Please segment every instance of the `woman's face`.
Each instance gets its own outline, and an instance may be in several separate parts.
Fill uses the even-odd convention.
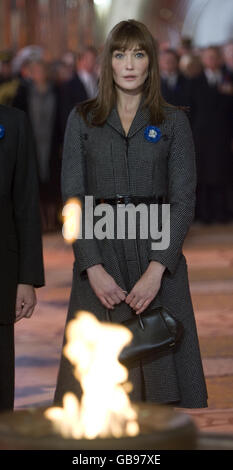
[[[141,89],[148,75],[149,62],[149,58],[146,52],[135,45],[133,48],[124,51],[118,50],[114,50],[112,56],[112,62],[113,78],[116,85],[120,88],[127,91],[135,91]]]

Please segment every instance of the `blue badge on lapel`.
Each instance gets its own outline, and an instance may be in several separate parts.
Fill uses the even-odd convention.
[[[3,125],[0,125],[0,139],[2,139],[5,135],[5,129]]]
[[[161,135],[161,131],[158,127],[154,126],[147,126],[144,132],[144,137],[149,141],[154,143],[160,140],[162,133]]]

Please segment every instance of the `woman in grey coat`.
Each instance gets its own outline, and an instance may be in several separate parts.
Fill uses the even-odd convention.
[[[158,64],[155,41],[145,25],[134,20],[129,20],[118,23],[109,34],[103,54],[98,96],[83,103],[71,112],[68,120],[65,137],[62,170],[62,185],[63,201],[76,197],[82,200],[82,214],[84,219],[85,196],[93,196],[96,204],[103,202],[111,205],[114,211],[114,237],[85,239],[85,234],[73,243],[75,259],[73,267],[73,279],[67,321],[71,320],[79,309],[90,311],[101,321],[105,321],[107,308],[113,322],[118,323],[144,311],[148,306],[165,305],[184,325],[184,335],[178,348],[172,353],[164,353],[151,359],[141,359],[137,365],[129,368],[129,379],[134,386],[130,394],[130,400],[173,404],[181,407],[194,408],[207,407],[207,395],[189,286],[186,260],[182,251],[184,240],[194,216],[196,179],[195,154],[189,122],[184,111],[169,105],[163,100],[160,93]],[[121,202],[133,204],[167,202],[170,206],[170,244],[163,249],[152,249],[150,230],[147,239],[141,237],[138,217],[136,239],[116,237],[116,213]],[[80,399],[82,392],[80,385],[73,376],[73,367],[62,354],[54,402],[61,405],[64,392],[73,391]],[[99,219],[95,214],[93,225]]]

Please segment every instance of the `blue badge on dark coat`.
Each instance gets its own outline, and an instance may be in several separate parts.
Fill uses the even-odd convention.
[[[5,129],[3,125],[0,125],[0,139],[2,139],[5,135]]]
[[[144,137],[149,141],[154,143],[160,140],[162,133],[161,135],[161,131],[158,127],[154,126],[147,126],[144,132]]]

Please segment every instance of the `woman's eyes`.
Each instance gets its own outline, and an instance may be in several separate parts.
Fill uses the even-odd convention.
[[[114,56],[116,58],[122,57],[124,55],[120,53],[115,53]]]
[[[137,52],[136,51],[135,56],[141,58],[145,56],[146,55],[142,52]],[[118,58],[122,58],[124,54],[122,53],[117,53],[113,55],[115,56],[113,57]]]

